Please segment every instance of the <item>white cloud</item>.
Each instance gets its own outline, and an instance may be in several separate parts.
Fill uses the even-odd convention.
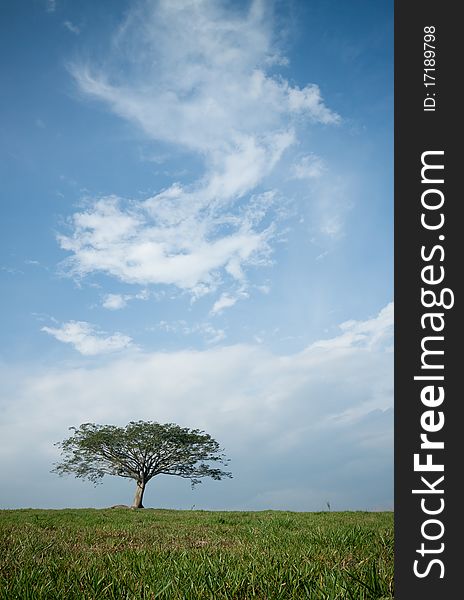
[[[141,128],[148,137],[194,153],[203,160],[204,171],[197,181],[186,187],[176,182],[151,198],[125,206],[114,197],[94,200],[88,211],[75,214],[71,220],[72,235],[59,237],[60,246],[71,253],[67,264],[73,274],[83,276],[95,271],[102,271],[128,283],[173,285],[190,292],[197,297],[217,288],[227,276],[245,283],[247,266],[266,263],[279,213],[270,196],[256,209],[256,196],[249,196],[272,172],[284,153],[297,141],[297,126],[301,119],[325,125],[339,123],[340,117],[325,105],[318,86],[312,83],[301,88],[292,86],[284,78],[268,74],[270,66],[286,63],[275,46],[272,19],[267,6],[256,0],[246,11],[206,0],[181,2],[163,0],[136,4],[116,34],[104,68],[75,63],[70,68],[81,92],[103,102],[117,115]],[[269,223],[265,228],[261,222],[267,214]]]
[[[56,505],[56,492],[47,494],[46,474],[56,456],[52,443],[66,435],[67,427],[90,421],[120,424],[136,419],[149,419],[203,428],[219,440],[232,460],[231,466],[235,477],[229,486],[206,489],[205,506],[236,508],[283,508],[299,510],[318,510],[329,499],[334,507],[365,509],[392,502],[391,472],[392,460],[393,355],[390,351],[393,322],[392,304],[367,321],[350,321],[343,324],[338,335],[329,340],[322,340],[295,354],[279,356],[258,345],[238,345],[211,348],[204,351],[159,352],[125,356],[91,367],[61,367],[35,372],[21,373],[5,368],[2,428],[3,451],[0,455],[0,467],[11,483],[2,495],[21,505],[32,500],[14,496],[20,479],[28,482],[29,494],[37,493],[44,498],[43,505]],[[91,486],[60,481],[60,504],[92,503],[93,493]],[[102,504],[114,504],[110,492],[102,490]],[[165,499],[168,506],[179,506],[179,495]],[[9,380],[15,389],[15,403],[10,403]],[[38,462],[29,468],[31,452]],[[157,491],[167,484],[161,481]]]
[[[293,177],[297,179],[315,179],[321,177],[326,169],[325,161],[319,157],[313,154],[311,154],[302,157],[293,167]]]
[[[119,310],[126,307],[129,301],[136,300],[148,300],[150,296],[149,290],[143,290],[136,294],[119,294],[109,293],[104,296],[102,303],[102,307],[111,310]]]
[[[132,69],[119,80],[115,69],[98,70],[82,65],[74,65],[72,70],[81,90],[107,103],[115,113],[137,124],[152,138],[180,144],[203,153],[217,153],[220,161],[232,154],[238,136],[252,136],[255,143],[260,146],[260,136],[286,128],[292,114],[302,114],[316,122],[333,123],[339,122],[339,116],[325,106],[317,85],[309,84],[302,89],[292,86],[284,79],[268,75],[269,57],[275,54],[271,16],[262,2],[253,2],[249,11],[230,10],[219,3],[193,0],[189,2],[150,2],[131,13],[119,33],[115,45],[126,60],[132,62]]]
[[[347,344],[364,343],[370,346],[377,344],[391,333],[390,327],[393,323],[394,313],[394,307],[392,302],[380,311],[378,315],[365,321],[348,320],[340,325],[343,335],[339,337]]]
[[[109,353],[125,349],[132,345],[132,339],[129,337],[118,332],[107,337],[104,332],[99,331],[92,325],[86,322],[78,321],[70,321],[63,324],[60,328],[44,327],[41,330],[51,335],[61,342],[70,344],[81,354],[87,356],[92,356]]]
[[[222,294],[220,298],[215,302],[211,310],[211,314],[217,314],[221,313],[225,309],[231,307],[235,305],[238,299],[239,298],[231,296],[228,294]]]
[[[233,306],[241,299],[245,299],[249,297],[249,293],[243,287],[231,293],[223,293],[215,303],[210,311],[210,315],[216,315],[221,314],[224,310]]]
[[[206,337],[206,342],[211,345],[215,345],[222,341],[226,339],[226,334],[224,330],[215,328],[209,323],[204,323],[200,330]]]
[[[235,279],[243,279],[242,267],[264,259],[269,252],[268,239],[273,230],[254,231],[245,217],[240,224],[230,218],[230,224],[235,226],[232,233],[214,236],[214,229],[221,226],[221,220],[208,218],[203,220],[194,215],[171,215],[173,223],[162,222],[167,193],[175,200],[175,190],[169,190],[159,196],[125,210],[115,197],[100,199],[88,212],[76,213],[71,220],[73,231],[71,236],[59,236],[59,242],[62,248],[74,254],[64,263],[73,274],[83,276],[96,271],[106,272],[124,282],[139,284],[171,284],[197,295],[215,288],[220,280],[220,271],[224,270]],[[156,205],[160,208],[160,215],[156,216]]]
[[[118,294],[107,294],[104,298],[102,305],[105,308],[111,310],[118,310],[123,308],[127,305],[127,301],[124,295]]]

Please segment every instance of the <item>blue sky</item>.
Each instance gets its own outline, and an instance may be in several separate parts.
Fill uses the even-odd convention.
[[[217,438],[231,458],[232,481],[204,483],[192,492],[186,482],[159,478],[147,490],[146,505],[184,508],[323,510],[329,501],[333,509],[392,509],[392,413],[393,401],[392,328],[393,98],[392,3],[325,1],[294,2],[156,1],[71,2],[67,0],[35,0],[0,5],[3,85],[0,94],[2,207],[0,279],[2,288],[1,407],[4,446],[0,462],[10,485],[0,493],[1,506],[102,506],[127,501],[133,491],[126,481],[107,481],[101,488],[48,474],[57,455],[52,443],[65,437],[69,426],[88,421],[121,424],[141,418],[203,428]]]

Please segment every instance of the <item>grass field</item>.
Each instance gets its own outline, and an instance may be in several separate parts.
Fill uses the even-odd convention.
[[[227,512],[109,509],[49,510],[29,510],[0,511],[0,600],[81,599],[163,599],[170,600],[273,599],[304,598],[318,600],[348,599],[353,600],[393,598],[393,513],[352,512],[298,513],[268,511],[260,512]]]

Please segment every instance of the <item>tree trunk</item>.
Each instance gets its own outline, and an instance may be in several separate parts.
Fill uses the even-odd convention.
[[[132,506],[132,508],[144,508],[142,503],[143,497],[144,492],[146,484],[144,481],[137,481],[137,485],[135,494]]]

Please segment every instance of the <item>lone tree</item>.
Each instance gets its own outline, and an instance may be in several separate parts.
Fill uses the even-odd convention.
[[[52,471],[60,475],[73,474],[78,478],[88,479],[96,485],[106,475],[111,475],[134,479],[136,483],[136,491],[132,508],[143,508],[142,500],[146,485],[156,475],[172,475],[190,479],[192,487],[201,482],[201,478],[208,477],[219,480],[225,477],[232,477],[231,473],[209,466],[208,462],[226,465],[228,461],[217,443],[211,436],[200,430],[184,428],[172,423],[164,424],[153,422],[131,422],[125,427],[89,423],[81,424],[79,428],[69,427],[73,434],[63,441],[55,444],[61,449],[62,461],[55,464]]]

